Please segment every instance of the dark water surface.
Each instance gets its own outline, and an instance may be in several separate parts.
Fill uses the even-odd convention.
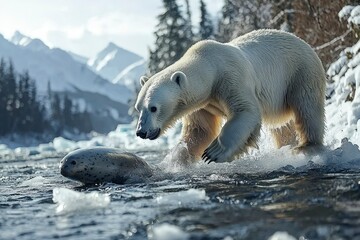
[[[274,171],[241,171],[241,164],[201,164],[189,169],[181,169],[159,174],[145,183],[124,185],[106,184],[101,186],[79,187],[81,184],[68,180],[60,175],[58,167],[61,157],[15,160],[0,160],[0,239],[182,239],[267,239],[279,231],[285,232],[297,239],[360,239],[360,168],[342,168],[327,166],[320,166],[311,162],[304,166],[296,168],[289,166],[282,167]],[[84,193],[97,192],[109,194],[111,201],[107,207],[86,209],[87,202],[77,201],[74,209],[65,213],[57,213],[53,197],[53,188],[65,188]],[[157,164],[164,154],[154,152],[148,160],[152,164]],[[278,159],[268,159],[268,161],[281,161]]]

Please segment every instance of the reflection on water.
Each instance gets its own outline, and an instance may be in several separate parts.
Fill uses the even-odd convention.
[[[145,183],[125,185],[105,184],[100,186],[82,187],[77,183],[66,179],[60,175],[58,167],[61,157],[29,160],[0,160],[0,239],[147,239],[223,239],[228,236],[234,239],[266,239],[278,232],[287,232],[287,236],[306,239],[360,239],[360,168],[325,166],[320,166],[311,162],[299,167],[289,166],[281,167],[276,170],[256,171],[257,158],[229,164],[197,164],[188,169],[182,169],[177,171],[161,170]],[[104,208],[89,208],[77,207],[66,213],[60,214],[56,212],[57,206],[53,201],[53,188],[67,188],[82,193],[96,192],[110,196],[111,202]],[[164,152],[137,152],[141,156],[147,156],[147,161],[154,165],[164,158]],[[80,198],[76,204],[88,204]]]

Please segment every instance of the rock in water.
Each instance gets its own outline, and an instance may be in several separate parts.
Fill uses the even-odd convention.
[[[130,183],[143,182],[152,175],[152,170],[148,164],[141,158],[132,153],[124,152],[119,149],[98,147],[100,148],[79,149],[69,153],[60,162],[60,170],[62,175],[73,180],[79,181],[85,184],[93,184],[107,182],[115,183],[119,184]]]

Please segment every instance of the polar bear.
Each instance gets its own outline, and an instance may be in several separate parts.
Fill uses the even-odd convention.
[[[178,120],[182,117],[182,139],[187,145],[189,153],[195,158],[201,158],[207,162],[221,162],[230,161],[247,151],[249,147],[256,147],[262,123],[270,127],[272,134],[278,147],[292,143],[295,139],[298,145],[296,149],[300,151],[317,146],[322,146],[324,133],[324,106],[326,77],[321,61],[311,47],[305,42],[292,34],[276,30],[257,30],[237,38],[228,43],[222,43],[210,40],[201,41],[191,46],[188,50],[178,61],[157,73],[150,78],[142,77],[140,81],[142,86],[134,108],[140,113],[136,132],[137,136],[146,139],[156,139]]]

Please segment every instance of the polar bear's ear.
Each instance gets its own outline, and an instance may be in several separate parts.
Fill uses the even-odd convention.
[[[182,72],[180,71],[176,71],[176,72],[172,74],[170,80],[176,82],[180,87],[184,87],[187,83],[187,79],[186,75]]]
[[[149,78],[145,76],[141,76],[140,79],[140,83],[142,87],[149,79]]]

